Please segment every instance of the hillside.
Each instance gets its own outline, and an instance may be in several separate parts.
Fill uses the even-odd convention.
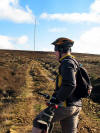
[[[45,100],[36,93],[40,91],[44,93],[48,93],[52,95],[55,84],[55,80],[59,63],[55,60],[55,56],[53,52],[42,52],[22,51],[0,50],[0,133],[21,133],[19,132],[26,133],[31,133],[32,127],[32,121],[36,115],[37,114],[46,107],[45,102]],[[89,75],[90,75],[93,86],[94,87],[91,99],[83,99],[83,109],[81,112],[80,116],[80,120],[78,129],[78,133],[99,133],[100,129],[100,68],[100,56],[98,55],[78,54],[74,53],[72,54],[76,57],[78,61],[82,63],[84,67],[88,70]],[[55,127],[53,131],[53,133],[61,133],[61,131],[59,123],[55,123]]]

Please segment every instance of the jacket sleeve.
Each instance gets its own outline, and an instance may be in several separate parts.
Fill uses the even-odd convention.
[[[64,101],[71,96],[74,91],[76,87],[76,83],[75,72],[75,68],[74,64],[70,61],[66,60],[68,61],[64,60],[66,61],[63,61],[61,65],[61,69],[62,83],[60,88],[56,93],[56,98],[60,101]]]

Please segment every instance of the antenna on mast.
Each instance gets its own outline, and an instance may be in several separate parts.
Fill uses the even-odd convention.
[[[36,17],[35,19],[34,30],[34,52],[35,50],[35,44],[36,32]]]

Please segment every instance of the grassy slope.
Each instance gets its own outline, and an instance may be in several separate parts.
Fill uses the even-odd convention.
[[[55,61],[55,57],[53,53],[43,52],[39,52],[17,51],[5,51],[1,50],[0,53],[0,100],[0,133],[4,133],[8,131],[9,129],[12,133],[14,132],[21,133],[19,132],[26,133],[30,133],[31,131],[32,125],[32,121],[36,114],[42,110],[46,107],[45,104],[44,99],[40,97],[38,97],[37,92],[40,91],[52,94],[55,83],[54,82],[57,73],[57,69],[59,65],[59,63]],[[84,99],[83,100],[83,111],[81,112],[80,119],[79,128],[78,128],[80,133],[99,133],[100,127],[100,106],[98,103],[94,103],[92,100]],[[99,77],[100,79],[100,68],[99,70],[100,62],[100,56],[94,55],[78,54],[74,54],[79,61],[86,67],[91,77],[92,82],[95,88],[100,86]],[[55,126],[54,132],[60,133],[60,128],[59,123],[56,123]],[[94,94],[93,100],[95,101],[95,99],[96,91],[94,91],[95,96]],[[89,104],[90,106],[87,105]]]

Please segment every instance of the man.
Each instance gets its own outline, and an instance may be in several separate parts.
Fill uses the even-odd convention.
[[[77,66],[78,68],[77,62],[73,56],[71,54],[71,48],[75,42],[70,39],[66,38],[58,38],[57,40],[52,43],[55,47],[55,54],[57,58],[57,59],[60,63],[59,70],[59,72],[56,79],[56,88],[52,97],[50,101],[51,103],[55,103],[59,105],[60,105],[58,109],[55,112],[54,118],[53,118],[52,122],[59,121],[61,121],[60,122],[62,129],[62,133],[75,133],[77,132],[78,118],[82,105],[81,99],[79,99],[75,96],[74,92],[76,88],[76,78]],[[37,120],[42,113],[38,116],[37,116],[33,123],[34,125],[33,132],[31,133],[41,133],[42,129],[39,125],[38,126]]]

